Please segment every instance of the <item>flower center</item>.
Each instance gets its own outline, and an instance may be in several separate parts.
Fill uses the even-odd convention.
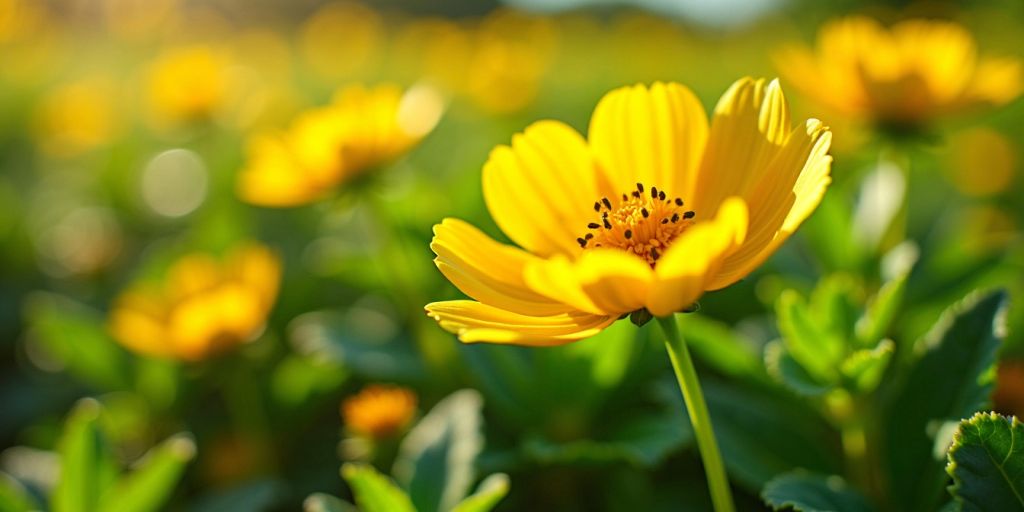
[[[647,191],[642,183],[637,183],[636,189],[613,201],[605,197],[594,203],[593,208],[601,217],[587,225],[589,232],[576,240],[585,249],[596,247],[612,247],[631,252],[644,259],[653,267],[664,251],[676,237],[692,225],[695,212],[683,208],[684,202],[680,197],[670,198],[665,191],[652,186]]]

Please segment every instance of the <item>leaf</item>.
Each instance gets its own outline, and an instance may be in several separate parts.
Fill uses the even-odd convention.
[[[683,336],[689,348],[691,348],[696,357],[716,370],[728,376],[747,379],[764,377],[762,363],[758,349],[753,343],[749,343],[734,332],[728,325],[700,315],[692,314],[690,315],[676,315]]]
[[[0,512],[28,512],[40,509],[30,494],[16,479],[5,473],[0,473]]]
[[[981,294],[972,294],[946,311],[928,335],[917,342],[918,358],[911,366],[905,381],[886,402],[883,409],[886,435],[882,452],[896,508],[907,511],[931,511],[938,507],[946,475],[942,472],[942,461],[935,456],[945,453],[946,445],[936,450],[943,424],[957,421],[987,407],[994,380],[994,365],[1004,330],[1004,320],[1007,295],[1003,290]]]
[[[778,326],[788,353],[797,362],[817,381],[825,383],[834,383],[837,378],[834,368],[842,356],[845,349],[843,340],[831,335],[824,326],[819,324],[816,318],[812,315],[804,301],[795,290],[785,290],[777,300],[776,307]]]
[[[558,443],[544,438],[533,438],[524,443],[523,448],[531,458],[542,464],[591,465],[628,464],[639,467],[651,467],[658,464],[671,453],[692,441],[693,435],[689,422],[676,411],[667,410],[656,414],[631,414],[618,418],[609,418],[607,427],[604,431],[596,433],[593,438]]]
[[[764,364],[768,371],[774,378],[793,391],[804,396],[819,396],[832,389],[832,385],[819,382],[790,355],[781,341],[777,340],[766,344],[764,355]]]
[[[116,479],[117,467],[101,433],[98,424],[101,408],[95,400],[83,399],[76,404],[67,421],[58,448],[60,459],[60,470],[52,499],[54,512],[88,512],[95,511],[100,497]]]
[[[847,274],[837,273],[828,276],[820,281],[816,286],[810,298],[810,312],[818,324],[822,326],[829,339],[839,341],[839,354],[846,351],[846,341],[852,334],[863,303],[863,289],[854,278]]]
[[[276,510],[275,505],[280,505],[280,503],[287,494],[288,486],[281,480],[270,478],[259,478],[249,480],[225,489],[220,489],[210,492],[195,500],[188,509],[191,512],[219,512],[229,510],[250,511],[254,512]]]
[[[458,504],[451,512],[487,512],[493,509],[507,494],[509,490],[509,479],[507,475],[499,473],[491,475],[485,479],[478,487],[475,493],[471,495]]]
[[[861,346],[868,346],[883,338],[887,332],[900,307],[906,287],[908,273],[903,273],[894,279],[885,283],[871,300],[863,314],[858,320],[855,327],[856,338]]]
[[[761,494],[762,499],[774,510],[792,510],[796,512],[872,512],[874,509],[865,497],[852,488],[840,477],[811,474],[801,471],[795,471],[778,476],[766,484]]]
[[[890,339],[880,341],[874,349],[861,349],[854,352],[847,357],[840,366],[840,371],[849,384],[851,388],[863,394],[873,391],[879,385],[895,349],[895,345]]]
[[[953,478],[954,484],[948,488],[964,512],[1005,511],[1024,511],[1024,425],[1014,417],[1006,417],[993,413],[977,413],[971,418],[960,423],[948,455],[947,473]]]
[[[408,493],[418,512],[448,511],[466,496],[474,480],[475,460],[484,445],[481,427],[482,398],[478,392],[467,389],[455,392],[439,402],[428,414],[413,427],[402,442],[392,471],[396,479]]]
[[[307,497],[303,504],[303,512],[359,512],[355,506],[339,498],[321,493],[314,493]]]
[[[797,468],[828,474],[838,473],[840,457],[833,449],[838,443],[834,431],[813,411],[807,408],[803,400],[795,400],[791,396],[759,387],[745,386],[709,379],[701,379],[715,433],[719,441],[724,461],[731,476],[738,483],[755,492],[776,475]],[[680,393],[675,389],[683,421],[687,421]]]
[[[58,360],[75,377],[101,390],[122,390],[131,387],[128,355],[106,332],[102,317],[96,312],[70,299],[52,293],[38,292],[29,297],[26,302],[26,316],[33,340],[38,341],[47,353]]]
[[[361,464],[345,464],[342,468],[342,476],[351,488],[357,504],[362,512],[417,512],[410,499],[393,481],[375,470],[372,466]]]
[[[177,486],[186,466],[195,457],[196,445],[189,435],[180,434],[167,440],[159,446],[149,451],[144,457],[137,468],[130,474],[124,477],[101,497],[99,510],[115,512],[140,512],[164,510],[168,500]]]

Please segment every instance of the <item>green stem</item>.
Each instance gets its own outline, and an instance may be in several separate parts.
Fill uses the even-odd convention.
[[[724,465],[712,427],[711,420],[689,351],[680,333],[674,316],[656,318],[666,338],[666,347],[678,382],[683,395],[702,459],[715,512],[734,512],[734,506]]]

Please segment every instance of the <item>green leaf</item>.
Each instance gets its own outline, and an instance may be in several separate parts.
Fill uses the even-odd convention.
[[[418,512],[448,511],[466,496],[474,480],[475,461],[483,446],[481,427],[482,398],[477,391],[467,389],[455,392],[439,402],[422,420],[413,427],[402,442],[392,471],[396,479],[408,493]]]
[[[780,296],[776,303],[778,326],[788,353],[797,362],[817,381],[832,384],[838,379],[834,370],[845,349],[843,340],[830,334],[825,326],[820,324],[798,293],[793,290],[785,290]]]
[[[30,494],[16,479],[5,473],[0,473],[0,512],[27,512],[41,509],[40,508]]]
[[[900,307],[906,287],[908,273],[903,273],[894,279],[885,283],[871,300],[863,314],[858,320],[855,327],[856,337],[861,346],[869,346],[885,336]]]
[[[351,488],[357,504],[362,512],[417,512],[410,499],[392,480],[376,471],[372,466],[361,464],[345,464],[342,468],[342,476]]]
[[[683,336],[688,346],[699,360],[707,364],[723,374],[733,377],[748,379],[764,379],[763,367],[758,347],[737,335],[728,325],[697,314],[676,315]]]
[[[93,399],[82,399],[73,409],[67,421],[58,448],[60,459],[60,471],[52,498],[54,512],[89,512],[99,510],[97,506],[101,495],[112,485],[117,475],[117,468],[112,455],[100,431],[98,424],[101,411],[100,405]]]
[[[761,494],[762,499],[774,510],[792,510],[796,512],[872,512],[874,509],[867,500],[840,477],[818,475],[797,471],[778,476],[766,484]]]
[[[858,317],[861,313],[861,305],[863,301],[863,290],[854,278],[847,274],[837,273],[828,276],[820,281],[816,286],[810,298],[810,311],[817,324],[821,325],[830,340],[838,340],[839,346],[835,348],[840,354],[846,351],[846,340],[851,337]]]
[[[485,479],[478,487],[475,493],[468,497],[457,505],[451,512],[487,512],[493,509],[507,494],[509,490],[509,480],[507,475],[499,473],[491,475]]]
[[[948,455],[947,473],[953,478],[954,484],[948,489],[965,512],[1004,511],[1024,511],[1024,425],[1015,418],[1006,417],[993,413],[977,413],[971,418],[960,423]]]
[[[307,497],[303,504],[303,512],[358,512],[358,510],[354,505],[336,497],[321,493],[314,493]]]
[[[542,438],[529,439],[522,448],[533,460],[546,465],[560,464],[577,466],[581,465],[602,466],[628,464],[639,467],[651,467],[657,465],[668,455],[690,442],[694,437],[688,421],[679,418],[679,412],[672,410],[652,414],[629,414],[619,418],[608,418],[606,427],[593,434],[591,438],[564,442],[557,442]]]
[[[994,365],[1004,330],[1004,320],[1007,298],[1004,290],[981,294],[973,294],[947,310],[928,335],[917,342],[917,355],[901,388],[895,390],[883,407],[885,439],[882,451],[896,509],[908,511],[931,511],[938,507],[946,476],[943,472],[941,457],[946,450],[943,425],[956,422],[988,407],[994,379]]]
[[[820,382],[814,377],[788,353],[783,342],[777,340],[769,343],[765,346],[764,359],[765,367],[772,376],[788,388],[799,394],[807,396],[820,396],[834,387],[829,384]]]
[[[134,471],[120,480],[101,497],[99,510],[115,512],[141,512],[162,510],[178,484],[187,464],[194,458],[196,451],[195,443],[189,435],[180,434],[167,440],[159,446],[149,451]]]
[[[37,292],[26,300],[26,312],[27,322],[31,329],[32,340],[39,342],[48,355],[54,358],[77,378],[101,390],[122,390],[131,387],[129,359],[127,353],[106,333],[104,321],[100,314],[70,299],[51,293]]]
[[[755,492],[760,490],[766,482],[781,473],[798,467],[825,474],[834,474],[840,471],[840,457],[833,448],[838,444],[834,430],[801,400],[796,400],[791,395],[753,386],[743,386],[704,378],[702,382],[715,431],[727,469],[736,482]],[[680,414],[685,416],[678,421],[687,422],[681,395],[678,400]]]
[[[881,340],[874,349],[861,349],[854,352],[847,357],[840,366],[840,371],[852,389],[863,394],[874,390],[880,382],[883,376],[895,349],[895,344],[890,340]]]

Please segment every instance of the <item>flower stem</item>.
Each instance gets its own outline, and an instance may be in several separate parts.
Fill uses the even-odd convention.
[[[687,346],[679,332],[677,323],[674,316],[656,318],[666,338],[666,347],[678,382],[683,395],[702,459],[715,512],[734,512],[734,506],[723,462],[712,427],[710,416]]]

